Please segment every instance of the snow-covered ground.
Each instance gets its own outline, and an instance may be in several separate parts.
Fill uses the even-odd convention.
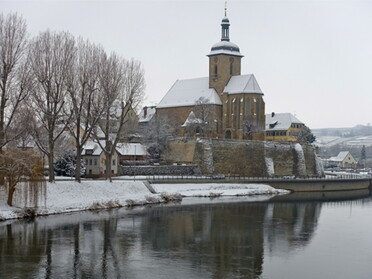
[[[290,192],[286,190],[276,189],[268,185],[260,184],[239,184],[208,183],[204,184],[152,184],[152,186],[156,192],[161,193],[168,193],[166,194],[178,193],[185,197],[195,197],[224,196],[243,196],[266,195],[273,195],[289,193]]]
[[[138,181],[115,181],[111,183],[104,181],[83,181],[81,184],[74,181],[59,181],[54,183],[47,183],[46,198],[40,198],[39,203],[38,214],[53,214],[71,212],[97,208],[105,208],[117,206],[123,206],[127,205],[127,201],[131,200],[137,203],[145,203],[147,197],[159,197],[155,194],[152,194],[142,182]],[[5,202],[0,199],[0,219],[4,219],[17,218],[22,209],[23,204],[16,204],[17,207],[10,207],[5,205]]]
[[[46,215],[93,209],[105,208],[135,204],[142,204],[154,202],[160,199],[160,194],[165,193],[169,194],[178,193],[185,197],[220,196],[251,196],[253,201],[266,199],[278,194],[287,193],[288,191],[275,189],[267,185],[257,184],[156,184],[152,185],[155,190],[158,194],[152,194],[142,181],[114,181],[111,183],[104,181],[87,181],[80,183],[73,181],[58,181],[54,183],[47,183],[46,194],[44,198],[39,199],[39,206],[35,213]],[[3,192],[0,197],[0,220],[10,219],[22,217],[24,204],[16,204],[16,207],[10,207],[6,205]],[[21,195],[22,190],[17,194]]]

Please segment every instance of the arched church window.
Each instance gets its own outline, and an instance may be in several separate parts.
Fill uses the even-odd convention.
[[[245,103],[245,113],[247,116],[250,112],[250,99],[247,97],[246,96]]]
[[[231,56],[230,61],[230,75],[233,75],[233,64],[234,60]]]
[[[218,69],[217,64],[215,64],[214,70],[214,74],[216,78],[217,77]]]

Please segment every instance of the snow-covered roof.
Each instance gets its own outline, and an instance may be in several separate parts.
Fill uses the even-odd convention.
[[[170,89],[157,106],[157,108],[179,107],[188,106],[194,106],[197,100],[202,97],[209,100],[209,104],[223,105],[220,99],[214,88],[209,88],[209,77],[204,77],[202,78],[198,78],[182,80],[177,80]]]
[[[240,50],[238,46],[236,44],[229,41],[220,41],[212,46],[211,51],[207,56],[210,56],[222,54],[226,54],[234,56],[243,57],[243,56],[240,52]]]
[[[142,123],[150,121],[155,114],[156,112],[156,108],[155,106],[151,106],[149,107],[144,107],[140,113],[139,116],[139,122]]]
[[[146,147],[140,143],[119,143],[116,148],[117,152],[121,154],[122,155],[127,155],[146,156],[147,154]]]
[[[349,155],[349,151],[341,151],[336,157],[332,157],[329,159],[330,161],[341,162]]]
[[[83,147],[83,155],[99,156],[102,152],[103,151],[99,144],[97,142],[93,141],[88,141]],[[91,154],[86,154],[86,150],[93,150],[93,153]]]
[[[228,83],[225,87],[224,92],[228,93],[229,94],[233,94],[250,93],[263,94],[258,84],[258,83],[253,74],[247,74],[249,75],[245,75],[233,76],[231,77]]]
[[[121,154],[122,155],[139,155],[137,156],[147,155],[146,147],[140,143],[118,143],[116,147],[117,152]],[[93,141],[89,141],[84,145],[82,154],[85,155],[95,156],[99,156],[102,152],[103,151],[99,144],[97,142]],[[93,154],[86,154],[86,150],[93,150]],[[104,147],[104,141],[101,141],[101,143]]]
[[[203,122],[201,119],[196,117],[194,112],[192,111],[191,111],[188,117],[182,126],[182,127],[186,127],[192,124],[199,124]]]
[[[293,123],[298,124],[305,124],[302,122],[293,115],[290,113],[276,113],[274,114],[266,114],[265,117],[266,131],[279,131],[288,130]]]

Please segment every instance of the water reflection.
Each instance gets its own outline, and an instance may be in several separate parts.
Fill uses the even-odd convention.
[[[321,199],[334,202],[341,200],[346,203],[370,202],[369,191],[353,194],[356,201],[348,200],[338,192],[336,196],[319,196],[293,195],[277,197],[269,202],[252,203],[242,202],[216,204],[163,206],[139,209],[132,211],[124,209],[93,213],[82,213],[39,218],[32,222],[18,221],[10,223],[0,223],[0,278],[149,278],[261,278],[265,256],[290,253],[298,248],[305,249],[315,235],[323,205]]]

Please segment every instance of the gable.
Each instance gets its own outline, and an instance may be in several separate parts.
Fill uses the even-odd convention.
[[[258,83],[253,74],[248,74],[250,75],[244,75],[232,76],[229,81],[227,85],[225,87],[224,92],[230,94],[238,94],[245,93],[250,94],[248,93],[259,94],[263,94]]]

